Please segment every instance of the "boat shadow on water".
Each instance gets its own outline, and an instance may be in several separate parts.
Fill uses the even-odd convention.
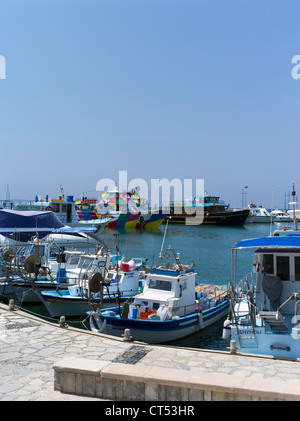
[[[189,336],[177,340],[164,343],[163,345],[175,346],[187,348],[207,349],[223,351],[228,351],[228,344],[222,338],[223,324],[226,318],[225,316],[224,318],[218,321],[212,325],[203,330]]]

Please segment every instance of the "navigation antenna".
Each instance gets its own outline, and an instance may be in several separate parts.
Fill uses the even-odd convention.
[[[165,239],[168,226],[169,221],[171,218],[171,217],[170,215],[167,219],[167,221],[164,233],[162,244],[160,252],[160,258],[163,250],[164,244]]]
[[[293,200],[290,204],[294,205],[293,206],[293,217],[295,225],[295,229],[297,232],[298,228],[298,221],[296,216],[295,207],[297,203],[295,200],[296,199],[295,184],[293,181],[293,190],[292,192]]]

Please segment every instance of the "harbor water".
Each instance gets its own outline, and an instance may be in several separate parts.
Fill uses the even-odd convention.
[[[264,224],[254,223],[239,227],[211,226],[201,225],[197,226],[175,225],[169,225],[167,229],[163,249],[171,245],[180,256],[181,263],[189,263],[194,262],[197,282],[202,284],[219,285],[227,286],[231,279],[231,248],[237,241],[248,238],[267,236],[273,231],[278,228],[278,224]],[[143,257],[148,259],[147,265],[156,264],[161,250],[166,226],[162,225],[159,230],[150,232],[134,230],[128,231],[105,229],[100,236],[101,240],[108,246],[112,253],[116,253],[116,246],[118,246],[120,254],[125,256],[126,260]],[[171,343],[169,345],[206,349],[226,349],[228,345],[222,339],[223,320],[202,331]],[[237,278],[241,278],[252,270],[253,249],[239,254]],[[49,316],[43,305],[37,304],[29,306],[24,304],[23,309],[45,317]],[[67,319],[67,323],[76,327],[86,329],[88,328],[88,320],[76,318],[72,320]]]

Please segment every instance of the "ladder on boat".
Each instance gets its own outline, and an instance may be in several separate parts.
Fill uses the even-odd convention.
[[[281,311],[261,311],[259,315],[262,320],[269,325],[270,329],[273,331],[279,332],[283,332],[288,331],[288,325],[287,323],[280,312]]]

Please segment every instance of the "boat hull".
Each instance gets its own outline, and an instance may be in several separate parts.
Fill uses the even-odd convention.
[[[51,317],[58,318],[62,316],[69,317],[77,317],[86,316],[87,312],[91,311],[91,307],[87,299],[81,296],[75,296],[68,294],[68,291],[41,291],[41,300],[46,308]],[[105,297],[103,300],[103,308],[107,308],[113,306],[111,305],[116,305],[116,298]],[[125,301],[138,293],[138,291],[132,291],[132,295],[125,295],[120,298],[120,303],[124,303]],[[94,304],[98,304],[100,300],[93,300]]]
[[[165,220],[166,214],[164,214],[160,212],[161,213],[155,213],[141,214],[141,215],[138,222],[136,226],[136,229],[143,229],[147,231],[153,230],[157,230],[163,222]]]
[[[242,226],[244,225],[249,214],[249,210],[245,209],[240,211],[232,211],[216,212],[205,215],[202,222],[202,218],[198,218],[192,215],[188,216],[183,214],[171,214],[171,219],[169,219],[169,224],[177,224],[208,225],[213,225],[236,226]]]
[[[264,223],[271,224],[269,223],[274,222],[274,218],[273,218],[270,216],[256,216],[255,214],[253,221],[253,223]]]
[[[250,327],[239,327],[239,332],[234,325],[231,329],[231,339],[236,341],[236,345],[240,352],[259,355],[269,355],[278,358],[284,358],[293,359],[300,358],[300,329],[292,329],[292,332],[286,333],[276,333],[266,332],[265,327],[255,327],[255,335],[253,335],[253,329]]]
[[[48,291],[50,292],[54,290],[59,287],[60,290],[65,290],[71,285],[67,282],[64,286],[64,283],[59,283],[59,284],[51,282],[38,282],[34,284],[34,288],[30,281],[26,281],[22,282],[14,282],[11,284],[14,293],[17,297],[20,302],[25,303],[41,303],[41,296],[38,291]]]
[[[97,329],[95,315],[91,313],[91,326],[95,326],[92,330],[118,337],[122,337],[125,329],[130,329],[130,334],[133,340],[149,343],[164,343],[176,340],[188,336],[205,328],[216,322],[226,316],[229,312],[229,301],[225,300],[220,304],[209,309],[205,310],[201,313],[194,312],[189,315],[176,319],[164,321],[154,320],[144,320],[124,319],[117,317],[104,316],[100,314],[101,321],[103,322],[101,328]]]

